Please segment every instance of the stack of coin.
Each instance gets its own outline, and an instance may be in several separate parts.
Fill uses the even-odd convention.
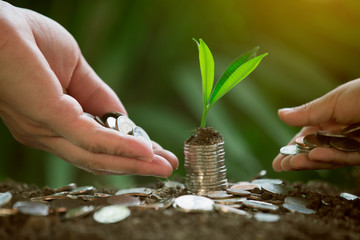
[[[191,145],[185,144],[184,150],[185,156],[185,160],[186,180],[185,185],[190,193],[205,195],[211,191],[222,190],[226,189],[228,184],[226,176],[225,155],[224,146],[224,142],[219,143],[211,145]]]
[[[104,115],[100,117],[98,116],[94,116],[88,113],[84,114],[92,118],[97,122],[103,126],[109,128],[119,131],[121,134],[128,135],[132,135],[141,139],[147,143],[151,148],[152,146],[151,140],[146,132],[140,127],[135,124],[131,119],[124,115],[118,112],[114,111],[114,112],[105,113]]]
[[[353,137],[359,137],[360,131],[360,123],[350,126],[339,132],[322,131],[318,131],[315,133],[300,137],[295,140],[296,145],[291,145],[285,146],[280,149],[280,153],[284,155],[294,155],[300,153],[307,153],[314,148],[319,147],[323,147],[328,148],[332,147],[338,150],[346,152],[354,152],[359,151],[360,147],[360,143]]]

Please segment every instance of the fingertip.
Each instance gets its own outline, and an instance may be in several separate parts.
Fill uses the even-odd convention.
[[[280,162],[281,164],[281,160],[280,158],[282,157],[280,153],[279,155],[277,155],[275,159],[274,159],[272,163],[272,168],[273,166],[274,171],[279,172],[283,171],[282,170],[281,166]]]
[[[161,156],[167,160],[171,165],[174,171],[175,170],[177,169],[179,164],[178,159],[176,156],[176,155],[169,151],[164,149],[154,149],[154,153],[160,156]]]
[[[163,157],[158,155],[154,155],[153,162],[153,164],[157,164],[161,166],[160,167],[157,171],[153,173],[153,176],[164,178],[167,178],[171,176],[173,172],[173,168],[171,164]]]

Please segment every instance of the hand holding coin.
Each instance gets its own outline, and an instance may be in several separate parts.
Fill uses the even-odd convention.
[[[116,110],[126,115],[126,110],[116,95],[99,77],[88,64],[84,58],[74,38],[60,25],[48,18],[30,10],[15,7],[0,0],[0,116],[15,138],[23,144],[52,153],[80,168],[96,174],[128,174],[151,175],[163,177],[168,177],[177,166],[178,161],[175,155],[154,144],[150,145],[136,137],[122,134],[116,131],[101,126],[87,115],[83,114],[84,111],[97,115]]]
[[[312,148],[306,153],[302,152],[295,154],[280,154],[273,160],[273,168],[277,171],[286,171],[316,169],[332,169],[347,166],[351,166],[360,165],[360,155],[357,144],[353,141],[359,140],[360,126],[360,112],[358,109],[360,98],[360,78],[349,82],[340,86],[323,96],[311,102],[298,107],[282,109],[278,112],[280,118],[286,123],[292,126],[300,126],[304,128],[290,141],[290,144],[295,144],[297,139],[311,135],[312,136],[307,138],[309,147],[313,144],[319,144],[319,147]],[[327,135],[326,137],[334,138],[329,146],[313,136],[316,133]],[[341,134],[347,139],[341,139]]]

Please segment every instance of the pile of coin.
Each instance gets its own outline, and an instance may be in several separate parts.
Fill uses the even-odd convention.
[[[224,146],[224,142],[219,143],[211,145],[193,145],[185,144],[184,150],[185,156],[185,164],[186,176],[185,185],[190,193],[205,195],[210,191],[223,190],[227,188],[228,182],[226,176],[225,155]]]
[[[308,153],[313,149],[317,147],[321,147],[328,148],[332,147],[338,150],[346,152],[354,152],[359,151],[360,147],[360,143],[354,139],[360,136],[360,123],[349,126],[346,128],[339,132],[321,131],[301,137],[297,138],[294,142],[297,144],[285,146],[280,149],[280,153],[284,155],[295,155],[301,153]]]
[[[0,217],[6,217],[20,213],[28,215],[42,216],[55,215],[60,217],[64,220],[89,216],[91,213],[94,221],[104,224],[109,224],[121,221],[130,216],[132,211],[139,209],[147,209],[162,210],[173,207],[177,210],[188,213],[197,212],[209,212],[214,211],[232,214],[236,214],[262,222],[275,222],[280,220],[284,212],[306,214],[315,214],[314,210],[307,207],[308,201],[305,195],[291,194],[295,189],[278,179],[258,179],[248,182],[230,183],[226,190],[216,191],[209,191],[205,196],[193,195],[186,195],[185,188],[181,183],[168,181],[159,189],[145,188],[135,188],[118,190],[115,194],[104,193],[91,186],[78,187],[74,183],[54,190],[54,194],[35,196],[32,199],[17,201],[18,197],[9,191],[0,193]],[[347,193],[341,193],[339,196],[350,201],[358,199],[360,197]],[[269,194],[277,197],[269,198]],[[170,189],[173,194],[168,195]],[[321,201],[324,205],[328,203]]]
[[[94,116],[88,113],[83,113],[87,116],[93,119],[101,125],[105,127],[110,128],[116,130],[122,134],[127,135],[132,135],[141,139],[145,142],[151,147],[152,145],[151,140],[146,132],[140,127],[135,124],[131,119],[124,115],[119,112],[114,111],[114,112],[105,113],[104,115],[100,117],[98,116]]]

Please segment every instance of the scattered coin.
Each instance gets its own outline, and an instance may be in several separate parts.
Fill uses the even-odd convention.
[[[243,210],[239,209],[226,205],[218,204],[214,204],[214,208],[218,211],[226,213],[235,213],[239,215],[247,216],[248,217],[252,217],[250,216],[252,215],[247,212]]]
[[[353,139],[349,138],[332,138],[330,142],[331,146],[339,150],[349,152],[353,152],[358,151],[360,147],[360,143],[357,141]]]
[[[68,194],[73,195],[83,195],[93,193],[96,189],[95,187],[91,186],[81,186],[83,187],[78,187],[74,189],[69,192],[68,193]]]
[[[152,147],[152,143],[150,137],[148,135],[141,127],[137,126],[133,128],[133,134],[134,136],[139,138],[146,142],[150,147]]]
[[[182,183],[174,181],[165,181],[164,183],[164,187],[166,188],[170,188],[183,189],[185,188],[185,185]]]
[[[252,193],[246,190],[238,189],[233,189],[229,188],[231,189],[226,189],[227,192],[234,195],[241,196],[248,196]]]
[[[248,196],[247,197],[248,199],[255,200],[261,200],[262,198],[261,199],[261,194],[256,193],[252,193]]]
[[[290,211],[290,212],[294,213],[296,212],[306,214],[313,214],[316,212],[312,209],[310,209],[306,207],[307,202],[306,201],[305,199],[298,197],[286,197],[284,200],[284,202],[283,207]]]
[[[233,195],[232,194],[228,194],[228,192],[226,191],[210,191],[209,193],[208,191],[207,197],[208,197],[212,199],[224,199],[233,197]]]
[[[289,191],[291,191],[294,189],[286,185],[282,184],[275,184],[269,183],[265,183],[263,184],[262,185],[262,189],[267,192],[274,194],[278,194],[287,195]]]
[[[215,200],[214,199],[215,203],[219,204],[228,205],[233,205],[237,204],[235,205],[241,204],[242,206],[242,203],[246,200],[248,199],[244,197],[242,198],[237,198],[221,199]]]
[[[71,198],[67,195],[59,195],[51,194],[53,195],[40,196],[31,198],[30,200],[33,201],[49,201],[63,199],[67,199]]]
[[[65,214],[65,218],[67,219],[81,217],[85,216],[91,213],[95,208],[96,207],[89,205],[91,206],[82,206],[78,208],[72,209]]]
[[[257,185],[260,190],[261,188],[261,186],[266,183],[273,184],[281,184],[284,182],[280,179],[271,179],[266,178],[262,179],[257,179],[251,182],[253,184]]]
[[[113,205],[109,206],[103,207],[94,213],[93,217],[95,221],[100,223],[107,224],[118,222],[125,219],[126,218],[131,214],[130,210],[126,207],[121,205]]]
[[[111,194],[103,193],[94,193],[94,196],[100,198],[106,198],[112,196]]]
[[[347,200],[354,200],[359,198],[358,196],[348,193],[343,192],[343,193],[340,194],[340,198],[341,197]]]
[[[280,149],[280,153],[284,155],[294,155],[298,154],[297,147],[296,145],[288,145],[286,146],[285,146]]]
[[[67,185],[62,187],[56,188],[54,190],[56,193],[68,191],[70,191],[78,187],[77,186],[75,183],[71,183]]]
[[[120,133],[125,134],[131,134],[136,126],[135,124],[132,120],[125,116],[119,116],[116,121],[116,128]]]
[[[229,188],[232,190],[252,190],[259,187],[258,186],[258,185],[246,182],[241,182],[236,184]]]
[[[17,201],[13,206],[13,208],[18,210],[19,212],[30,215],[45,216],[47,216],[49,213],[49,207],[47,204],[38,202],[22,201]]]
[[[308,146],[312,148],[319,147],[326,147],[326,148],[331,146],[330,143],[331,138],[329,137],[316,134],[308,134],[310,135],[306,135],[303,139],[304,143]]]
[[[0,207],[2,207],[6,205],[8,203],[9,203],[12,198],[12,196],[11,192],[7,191],[8,192],[0,193]]]
[[[170,196],[160,200],[159,202],[147,204],[137,206],[139,207],[142,208],[151,208],[157,210],[162,209],[166,209],[170,207],[174,202],[174,198]]]
[[[129,207],[132,206],[139,206],[141,202],[138,198],[132,196],[126,195],[115,195],[108,198],[107,199],[108,203],[115,205],[121,205]]]
[[[254,216],[255,219],[260,222],[277,222],[280,218],[280,216],[275,214],[263,213],[255,213]]]
[[[186,212],[203,211],[212,211],[213,209],[214,201],[209,198],[201,196],[193,195],[182,195],[184,196],[177,197],[174,202],[174,206],[175,208],[179,208],[184,211]]]
[[[149,188],[133,188],[129,189],[123,189],[116,192],[115,195],[125,195],[142,196],[148,197],[152,194],[153,190]]]
[[[275,211],[279,209],[279,207],[273,204],[265,202],[253,200],[245,200],[244,202],[243,200],[243,205],[247,207],[261,210],[266,211]]]

